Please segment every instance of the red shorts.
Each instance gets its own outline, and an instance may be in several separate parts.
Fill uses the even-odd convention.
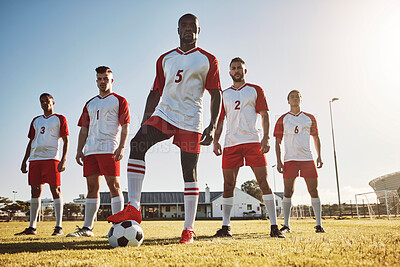
[[[113,154],[94,154],[86,156],[85,155],[83,162],[83,174],[85,177],[96,174],[103,175],[116,176],[120,176],[120,161],[115,161]]]
[[[240,167],[244,165],[244,159],[246,163],[246,166],[257,167],[267,166],[266,155],[261,152],[260,147],[260,143],[246,143],[248,144],[243,144],[230,147],[224,148],[223,152],[222,163],[222,169],[230,169]]]
[[[316,168],[314,161],[289,161],[284,163],[284,169],[283,178],[295,178],[299,176],[305,178],[318,178],[318,176]]]
[[[200,146],[201,134],[196,132],[189,131],[183,130],[167,122],[161,118],[157,116],[151,116],[143,125],[149,125],[154,127],[161,131],[170,137],[174,136],[173,144],[177,145],[181,149],[186,152],[200,154]]]
[[[61,186],[61,180],[60,173],[57,169],[59,162],[58,160],[36,160],[34,161],[30,161],[29,164],[28,181],[29,185],[38,185],[42,184],[47,183],[52,186]]]

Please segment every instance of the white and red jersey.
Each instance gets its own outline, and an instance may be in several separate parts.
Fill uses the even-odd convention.
[[[226,123],[227,127],[224,147],[229,147],[247,143],[253,143],[260,142],[259,132],[256,127],[257,117],[259,111],[264,110],[268,110],[268,106],[266,100],[263,89],[259,86],[253,84],[245,83],[239,88],[231,87],[223,91],[222,96],[222,106],[219,120],[224,120],[226,116]]]
[[[156,69],[156,76],[152,90],[154,91],[158,90],[162,97],[160,102],[156,108],[153,116],[158,116],[173,125],[184,130],[201,133],[202,129],[202,100],[205,89],[221,89],[219,75],[219,69],[217,60],[214,56],[198,47],[196,47],[184,53],[179,47],[164,54],[157,60]]]
[[[59,140],[61,137],[69,135],[68,127],[66,118],[63,116],[55,113],[47,117],[43,115],[35,117],[31,122],[30,129],[28,134],[28,138],[32,140],[29,161],[42,160],[49,160],[53,159],[58,160],[60,159],[59,146]]]
[[[121,127],[119,126],[130,123],[129,106],[125,98],[114,93],[111,93],[103,97],[99,95],[95,96],[86,103],[78,123],[78,126],[88,128],[88,136],[85,143],[84,152],[85,156],[93,154],[113,154],[119,144],[118,136]]]
[[[313,160],[313,158],[310,147],[310,135],[314,136],[318,136],[318,130],[317,123],[315,117],[311,114],[300,111],[297,115],[290,112],[283,115],[277,120],[274,131],[274,135],[276,138],[283,139],[284,143],[285,150],[284,157],[284,162],[291,161],[308,161]]]

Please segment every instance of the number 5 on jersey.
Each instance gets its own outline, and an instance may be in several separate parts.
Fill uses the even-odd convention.
[[[184,71],[182,70],[178,70],[177,74],[176,75],[175,83],[178,83],[182,81],[183,77],[181,73]]]

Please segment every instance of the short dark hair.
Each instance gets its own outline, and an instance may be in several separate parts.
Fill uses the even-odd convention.
[[[294,92],[299,93],[300,97],[301,95],[301,94],[299,90],[293,89],[295,90],[291,90],[288,95],[287,98],[288,102],[289,101],[289,97],[291,93],[296,93]]]
[[[43,97],[47,97],[54,100],[53,96],[51,94],[47,93],[42,93],[39,98],[39,100]]]
[[[105,66],[100,66],[95,69],[95,70],[97,74],[99,74],[102,73],[100,74],[107,73],[112,73],[111,69],[109,67]]]
[[[236,57],[232,59],[229,66],[231,67],[232,63],[234,62],[238,62],[244,65],[245,65],[245,63],[243,59],[239,57]]]
[[[195,21],[199,21],[197,17],[194,15],[190,13],[188,13],[184,15],[179,18],[178,23],[178,27],[180,27],[180,24],[182,19],[187,17],[191,17],[195,19]]]

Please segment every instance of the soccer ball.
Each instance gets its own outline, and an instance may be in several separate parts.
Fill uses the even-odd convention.
[[[138,247],[142,244],[144,237],[143,230],[141,226],[137,222],[132,220],[128,220],[114,225],[110,228],[108,235],[108,239],[109,243],[113,248],[117,247],[121,247],[130,246]]]

